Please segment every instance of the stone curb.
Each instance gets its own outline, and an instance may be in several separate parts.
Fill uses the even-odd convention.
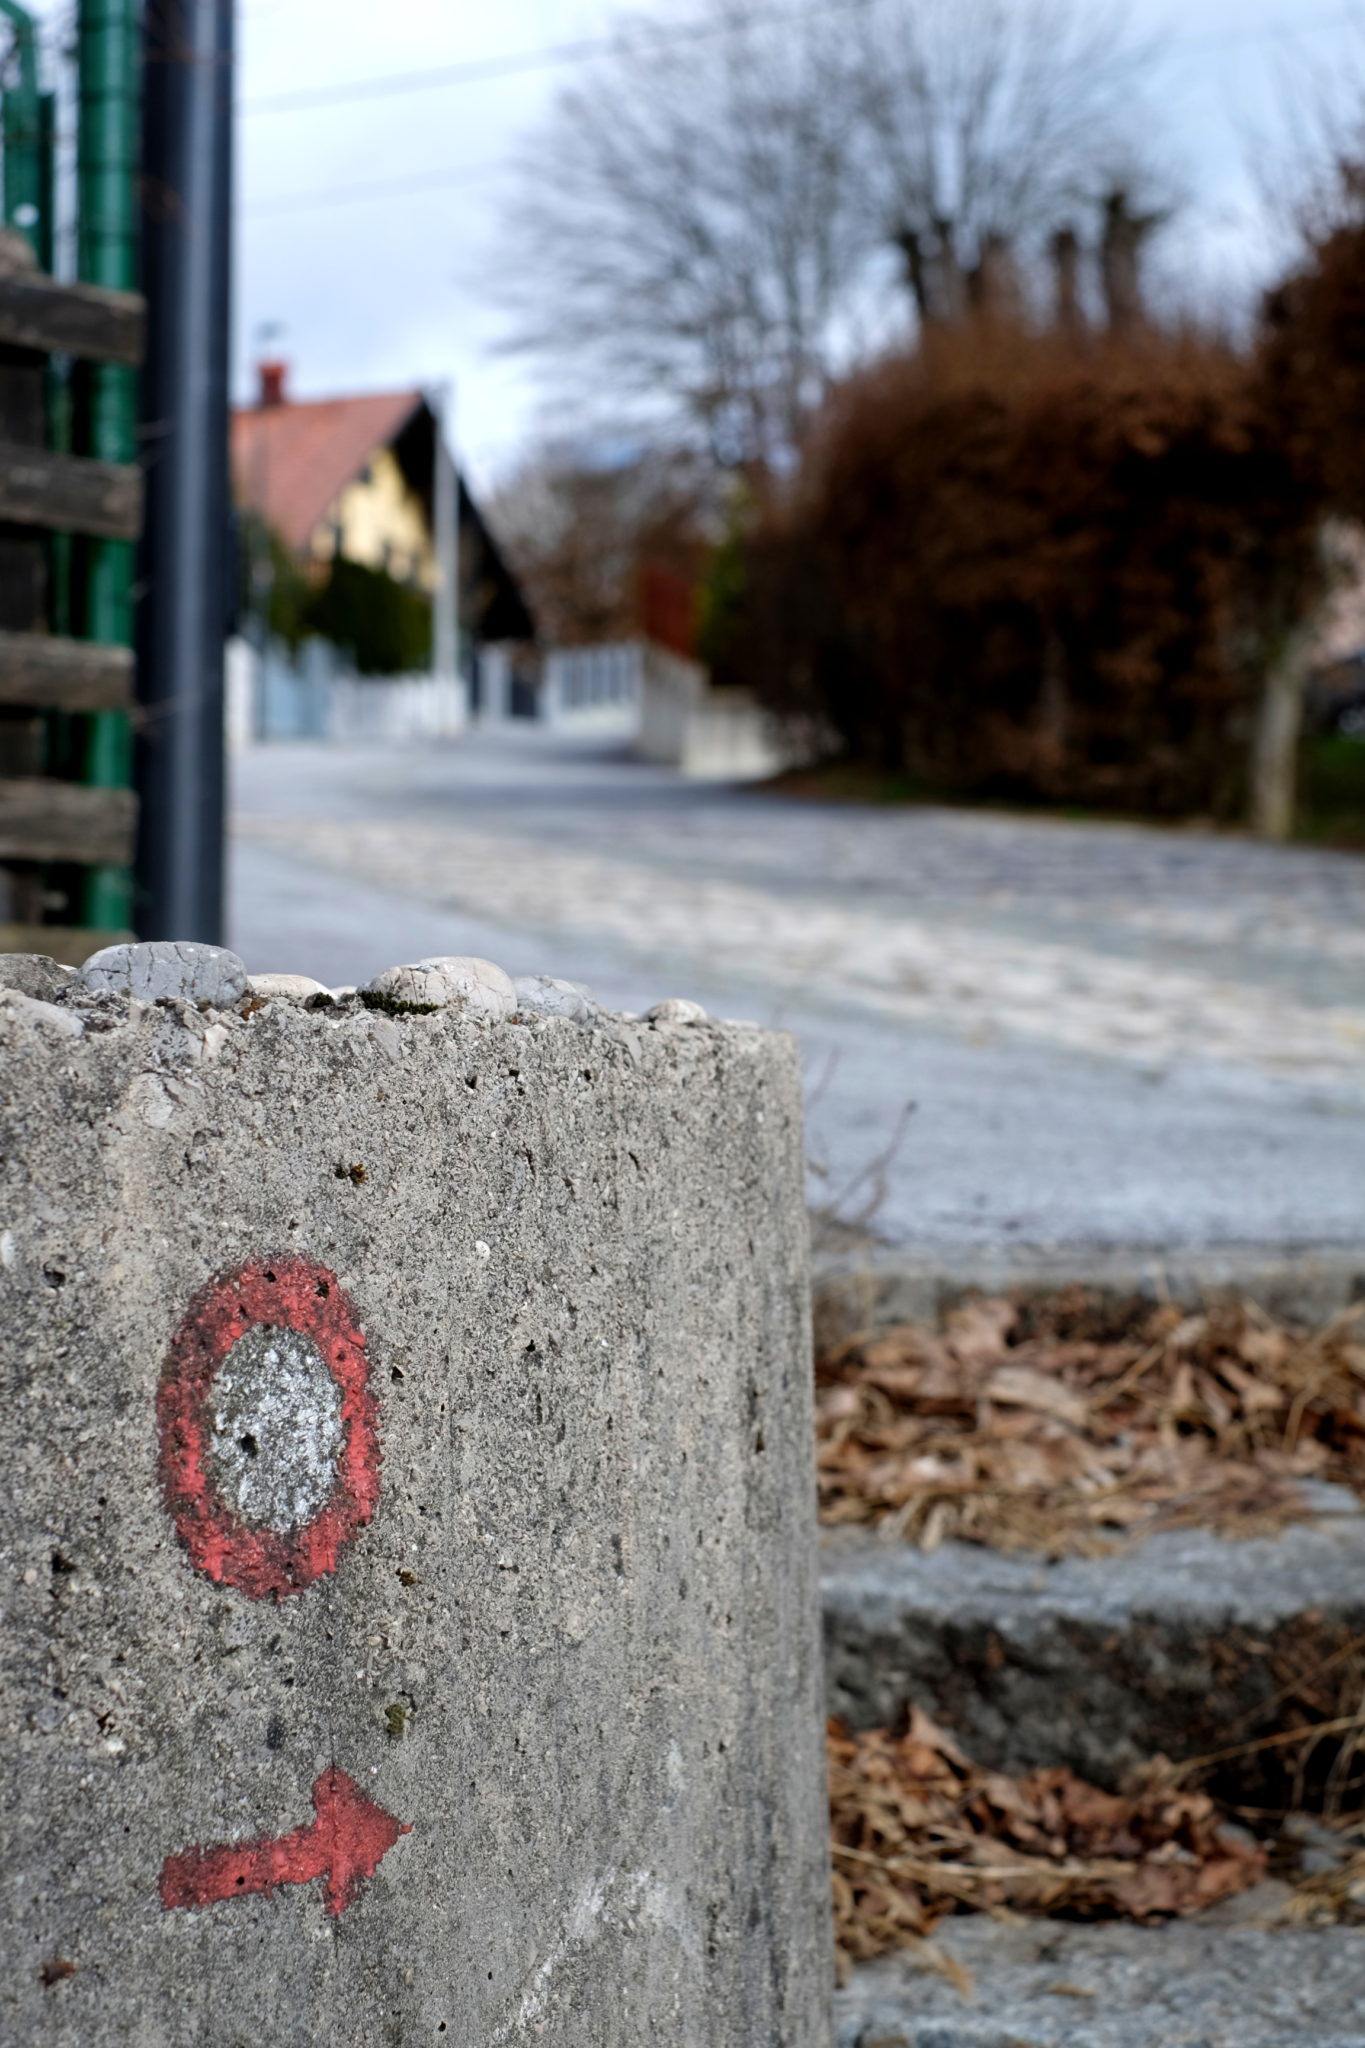
[[[892,1956],[858,1969],[836,1999],[837,2048],[1365,2048],[1365,1934],[1349,1928],[1270,1930],[1255,1920],[1255,1893],[1201,1916],[1159,1928],[1033,1921],[1010,1927],[979,1916],[951,1919],[939,1926],[934,1944],[969,1970],[974,1992],[969,2003],[945,1978],[915,1969],[912,1957]]]
[[[1114,1555],[1058,1560],[949,1542],[931,1554],[861,1535],[826,1537],[822,1572],[828,1709],[859,1728],[892,1723],[910,1697],[959,1736],[976,1762],[1013,1772],[1062,1764],[1103,1785],[1116,1785],[1128,1769],[1160,1752],[1180,1761],[1224,1749],[1270,1708],[1287,1668],[1305,1668],[1365,1631],[1365,1513],[1346,1490],[1318,1485],[1312,1496],[1325,1513],[1273,1536],[1234,1543],[1203,1530],[1164,1531]]]
[[[1275,1316],[1307,1324],[1322,1322],[1365,1294],[1365,1239],[1350,1244],[1090,1247],[1082,1245],[909,1251],[868,1246],[816,1258],[813,1281],[817,1340],[828,1344],[858,1329],[906,1321],[931,1321],[966,1293],[1045,1292],[1078,1284],[1115,1295],[1137,1295],[1196,1307],[1221,1296],[1250,1297]]]

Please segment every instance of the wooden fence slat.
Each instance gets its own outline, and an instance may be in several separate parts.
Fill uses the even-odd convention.
[[[15,524],[122,539],[135,539],[140,531],[142,507],[142,477],[137,466],[100,462],[9,442],[0,442],[0,520]]]
[[[131,861],[137,801],[129,790],[90,788],[40,777],[0,780],[0,861],[66,860],[91,865],[122,865]]]
[[[0,343],[91,360],[136,366],[143,358],[145,334],[145,301],[137,294],[82,284],[64,284],[37,273],[0,276]]]
[[[133,655],[127,648],[45,635],[0,631],[0,704],[31,706],[78,712],[128,708],[132,697]]]

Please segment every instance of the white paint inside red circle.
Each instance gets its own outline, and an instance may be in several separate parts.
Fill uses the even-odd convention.
[[[341,1390],[313,1340],[297,1330],[259,1325],[246,1332],[225,1356],[211,1385],[208,1461],[219,1495],[245,1521],[283,1533],[304,1526],[326,1505],[335,1487],[343,1439]]]

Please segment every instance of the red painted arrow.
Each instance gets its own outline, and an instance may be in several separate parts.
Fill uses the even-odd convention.
[[[268,1895],[279,1885],[326,1877],[326,1911],[339,1917],[400,1835],[411,1831],[367,1797],[346,1773],[334,1766],[318,1777],[310,1792],[316,1821],[277,1838],[203,1848],[195,1846],[165,1859],[159,1882],[163,1908],[195,1907],[260,1891]]]

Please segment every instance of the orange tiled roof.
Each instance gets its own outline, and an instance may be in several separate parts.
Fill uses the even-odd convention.
[[[388,445],[423,400],[418,391],[303,402],[288,401],[267,407],[235,410],[232,417],[231,450],[235,494],[242,507],[261,513],[289,548],[302,551],[319,521],[343,489],[363,471],[377,450]]]

